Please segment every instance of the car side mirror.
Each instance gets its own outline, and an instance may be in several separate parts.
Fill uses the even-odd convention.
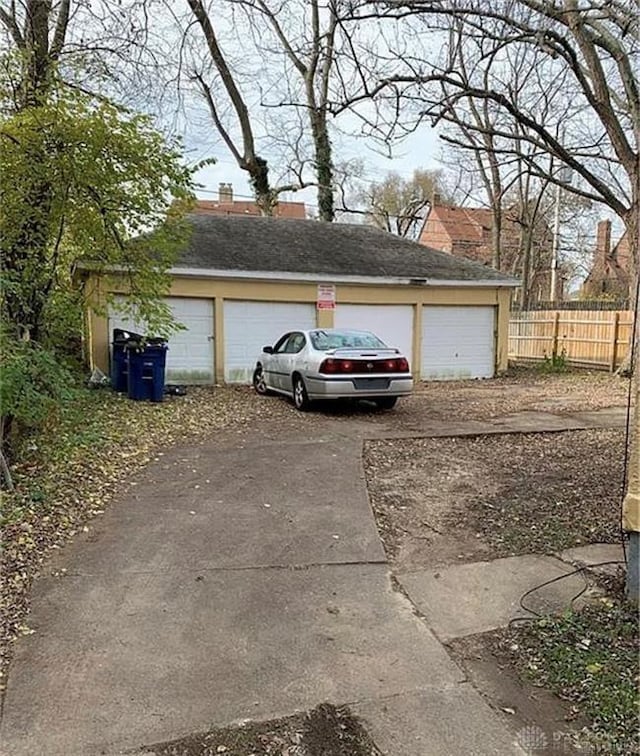
[[[273,347],[268,345],[262,348],[262,352],[268,354],[273,354]]]

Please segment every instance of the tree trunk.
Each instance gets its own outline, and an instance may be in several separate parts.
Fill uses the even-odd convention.
[[[246,163],[246,169],[249,174],[249,179],[255,195],[257,204],[263,216],[272,216],[277,201],[277,197],[271,189],[269,181],[269,171],[267,161],[257,155],[254,159]]]
[[[36,171],[24,190],[26,214],[18,220],[18,232],[12,244],[5,248],[0,267],[5,283],[2,301],[3,316],[16,328],[19,338],[38,341],[45,329],[45,311],[49,297],[52,273],[48,245],[50,215],[53,191],[48,181],[40,179]],[[30,155],[32,165],[37,166],[46,161],[35,152]]]
[[[318,111],[311,113],[311,122],[315,153],[315,164],[318,183],[318,204],[320,220],[331,222],[335,219],[334,199],[332,150],[325,116]]]
[[[52,7],[51,0],[29,0],[26,6],[24,40],[26,47],[22,54],[23,66],[19,91],[18,110],[38,105],[46,91],[50,82],[52,62],[49,47],[49,26]]]
[[[498,202],[494,202],[492,230],[492,267],[497,270],[500,270],[502,261],[501,256],[502,224],[502,209],[500,199]]]

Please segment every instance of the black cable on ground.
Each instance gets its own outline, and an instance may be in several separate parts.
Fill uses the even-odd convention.
[[[626,563],[625,560],[611,560],[582,566],[570,572],[555,577],[537,585],[522,594],[519,599],[519,604],[520,608],[534,616],[530,617],[521,617],[513,618],[509,623],[509,627],[513,623],[526,621],[530,622],[538,619],[542,619],[544,615],[541,615],[533,609],[527,606],[524,602],[526,598],[542,588],[555,583],[572,576],[597,567],[612,565],[621,565]],[[571,600],[569,605],[573,607],[574,602],[584,594],[588,587],[588,583],[585,579],[585,584],[575,596]]]

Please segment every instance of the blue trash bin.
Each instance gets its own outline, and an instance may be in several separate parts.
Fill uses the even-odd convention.
[[[126,344],[132,341],[141,342],[143,338],[141,335],[130,332],[123,329],[114,329],[113,333],[111,363],[111,384],[114,391],[123,393],[128,391],[128,378],[127,380],[128,367],[126,351]]]
[[[130,399],[140,401],[162,402],[164,396],[164,392],[167,344],[161,340],[155,339],[143,344],[129,343],[126,347],[126,356],[128,373],[127,377],[128,381],[127,392]]]

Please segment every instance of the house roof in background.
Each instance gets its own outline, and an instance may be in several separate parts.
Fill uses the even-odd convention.
[[[631,252],[628,232],[625,231],[613,248],[611,254],[615,259],[616,261],[625,271],[628,270],[631,257]]]
[[[199,200],[196,201],[194,212],[198,214],[225,215],[241,215],[260,216],[261,214],[257,205],[254,201],[240,200],[223,201],[215,200]],[[276,217],[305,219],[306,215],[305,203],[301,202],[290,202],[280,201],[275,208],[275,213]]]
[[[329,223],[306,220],[230,215],[225,216],[199,213],[191,216],[192,234],[188,245],[180,256],[173,270],[185,269],[251,272],[302,274],[324,278],[351,276],[386,279],[391,278],[473,282],[491,282],[505,286],[516,285],[514,279],[482,264],[435,250],[367,225]]]
[[[444,205],[435,205],[431,210],[430,215],[441,222],[446,232],[453,241],[483,241],[483,231],[491,229],[493,220],[491,210],[484,208],[469,208]]]

